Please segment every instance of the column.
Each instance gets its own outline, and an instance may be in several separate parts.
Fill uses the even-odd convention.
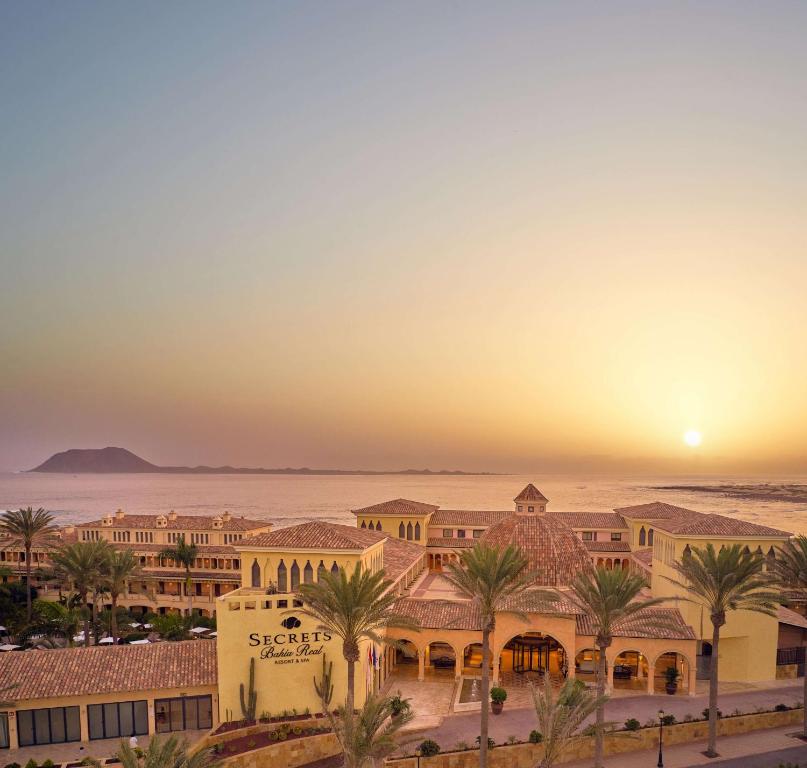
[[[651,664],[648,658],[647,694],[653,695],[655,692],[655,663]]]
[[[418,681],[424,681],[425,677],[425,656],[424,652],[418,651]]]
[[[19,740],[17,726],[16,715],[16,711],[9,711],[8,714],[9,740],[9,749],[19,749]]]
[[[455,656],[455,679],[459,679],[462,675],[464,662],[463,653],[464,648],[460,648],[458,652],[457,648],[452,646],[454,650]]]
[[[606,654],[607,672],[606,677],[607,681],[606,686],[606,690],[610,693],[614,688],[614,666],[613,659],[609,659]]]
[[[89,742],[88,712],[86,703],[79,706],[80,726],[80,734],[81,742]]]
[[[697,693],[696,686],[697,688],[697,666],[692,664],[687,661],[687,665],[689,672],[689,696],[695,696]]]
[[[155,701],[152,697],[147,700],[148,720],[148,735],[153,736],[156,732],[156,724]],[[217,706],[216,708],[216,714],[217,712]]]

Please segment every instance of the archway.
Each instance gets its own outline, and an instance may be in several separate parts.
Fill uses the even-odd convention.
[[[540,680],[548,673],[553,680],[562,681],[568,674],[568,664],[567,655],[562,645],[553,636],[538,632],[528,632],[514,637],[506,643],[499,656],[500,679],[503,683],[518,684]]]
[[[427,644],[425,651],[425,660],[426,670],[432,673],[447,673],[452,676],[455,672],[457,662],[455,649],[449,644],[438,640]]]
[[[643,692],[647,690],[647,680],[649,672],[649,663],[647,657],[639,651],[631,650],[622,651],[614,660],[613,671],[613,687],[617,689]]]
[[[395,650],[395,659],[396,665],[409,665],[407,664],[417,665],[419,653],[416,645],[411,641],[405,639],[399,640]]]
[[[678,674],[674,693],[678,695],[687,695],[690,691],[690,662],[683,654],[673,651],[661,653],[657,658],[654,665],[653,689],[655,693],[668,693],[666,686],[668,679],[672,678],[672,672],[668,674],[668,670],[675,669]]]
[[[482,655],[483,651],[481,643],[473,643],[466,646],[463,651],[463,668],[473,670],[481,670],[482,666]]]
[[[587,648],[578,652],[575,657],[575,676],[579,679],[585,682],[595,682],[596,678],[599,659],[599,651],[594,648]]]

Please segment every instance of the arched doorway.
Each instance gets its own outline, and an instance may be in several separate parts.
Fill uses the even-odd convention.
[[[689,688],[690,678],[690,662],[682,653],[671,651],[660,654],[657,658],[654,665],[654,693],[667,693],[666,686],[668,679],[672,678],[672,673],[667,671],[674,669],[677,673],[675,695],[686,695],[690,692]]]
[[[452,646],[444,642],[435,641],[427,645],[425,651],[425,657],[426,671],[437,674],[441,673],[445,674],[454,675],[457,662],[455,650]]]
[[[599,651],[594,648],[587,648],[578,652],[575,657],[575,677],[585,682],[595,682],[596,678],[599,659]]]
[[[645,655],[638,651],[629,650],[621,652],[614,660],[613,671],[613,685],[615,689],[632,690],[643,692],[647,690],[647,680],[649,672],[649,664]]]
[[[482,653],[483,651],[481,643],[473,643],[466,646],[463,651],[463,668],[472,671],[481,670],[482,666]]]
[[[559,681],[565,678],[568,672],[568,663],[565,649],[554,637],[540,632],[527,632],[511,639],[504,647],[499,657],[500,680],[505,683],[513,683],[517,685],[524,682],[541,679],[546,674]]]
[[[418,661],[418,650],[414,643],[408,640],[399,640],[398,644],[395,648],[395,659],[396,665],[417,665]]]

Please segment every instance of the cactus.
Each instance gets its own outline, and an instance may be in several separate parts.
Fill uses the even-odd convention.
[[[240,701],[243,717],[249,721],[254,721],[256,712],[257,696],[254,685],[255,659],[251,657],[250,661],[249,680],[249,686],[246,698],[245,697],[245,688],[243,683],[240,684]]]
[[[332,670],[333,663],[331,662],[326,666],[326,654],[323,654],[322,661],[322,675],[319,683],[315,675],[313,679],[315,690],[322,703],[323,709],[323,714],[327,714],[333,693]]]

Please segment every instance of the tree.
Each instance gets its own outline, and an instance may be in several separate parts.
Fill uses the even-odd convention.
[[[123,768],[219,768],[223,763],[208,749],[189,751],[187,742],[178,740],[176,735],[163,739],[158,736],[153,736],[144,750],[134,750],[126,741],[122,740],[117,755]]]
[[[528,560],[517,547],[509,546],[504,549],[498,549],[480,542],[471,549],[462,552],[459,562],[449,564],[445,575],[452,584],[476,604],[482,623],[482,671],[480,741],[480,768],[486,768],[487,764],[490,699],[490,638],[496,626],[496,614],[504,610],[508,602],[528,589],[534,577],[527,570]]]
[[[179,641],[188,639],[188,633],[192,623],[190,617],[184,617],[176,613],[171,613],[156,616],[151,620],[154,630],[160,635],[162,639],[170,641]]]
[[[395,737],[402,727],[413,720],[414,713],[407,711],[397,714],[393,713],[391,699],[374,694],[367,697],[361,709],[355,713],[347,706],[340,708],[337,716],[329,714],[334,733],[342,749],[344,760],[344,768],[365,768],[378,765],[397,748]]]
[[[79,542],[63,546],[53,552],[51,558],[55,571],[79,595],[84,619],[84,644],[88,646],[90,638],[90,624],[87,606],[90,594],[94,594],[95,588],[103,577],[103,571],[112,550],[110,544],[104,540]]]
[[[581,733],[584,724],[588,717],[604,704],[608,698],[587,690],[580,680],[568,680],[556,691],[549,675],[545,675],[543,686],[530,686],[540,734],[544,748],[544,755],[539,768],[550,768],[559,760],[572,738]]]
[[[193,601],[192,588],[191,569],[194,565],[198,554],[197,546],[193,543],[187,544],[185,540],[184,534],[180,534],[178,540],[174,546],[162,550],[159,554],[159,558],[171,559],[179,566],[184,567],[186,577],[185,580],[186,590],[188,597],[188,615],[192,617],[192,599]]]
[[[773,578],[784,591],[791,593],[788,597],[789,602],[807,603],[807,536],[799,535],[794,539],[788,540],[780,549],[776,558],[771,561],[769,572]],[[803,737],[807,740],[807,705],[803,722]],[[803,701],[807,702],[807,674],[804,674],[804,681]]]
[[[26,604],[26,619],[30,622],[32,616],[31,577],[31,556],[32,548],[36,545],[48,543],[57,529],[53,522],[54,516],[42,508],[35,510],[30,506],[24,509],[6,511],[0,518],[0,532],[4,532],[10,536],[13,543],[23,546],[25,554],[25,576],[27,597]]]
[[[349,579],[343,567],[335,575],[329,571],[321,575],[318,582],[300,585],[298,595],[304,606],[297,611],[316,620],[318,630],[332,633],[342,639],[342,651],[348,667],[347,693],[346,708],[351,713],[355,708],[355,665],[360,659],[360,641],[368,639],[377,644],[395,645],[394,641],[388,639],[380,634],[387,628],[415,629],[417,625],[412,619],[394,614],[393,608],[397,598],[390,590],[392,582],[385,580],[383,569],[373,573],[357,564]]]
[[[73,639],[83,621],[82,611],[65,603],[41,600],[35,600],[33,607],[33,618],[28,634],[44,634],[48,637],[57,637],[65,639],[68,646],[73,646]]]
[[[118,642],[117,608],[119,596],[125,592],[129,581],[138,575],[141,569],[138,557],[129,549],[111,550],[103,569],[101,583],[102,589],[110,595],[112,605],[110,623],[111,631],[114,642]]]
[[[561,598],[571,602],[578,612],[588,616],[594,626],[595,644],[598,650],[597,695],[594,767],[602,768],[604,756],[605,700],[605,690],[607,675],[606,651],[612,643],[614,632],[618,625],[628,623],[647,609],[663,602],[664,598],[640,598],[640,592],[648,585],[642,576],[627,570],[617,569],[610,570],[600,566],[579,573],[572,583],[568,592],[564,592]],[[667,626],[671,621],[663,616],[642,616],[657,626]]]
[[[665,578],[690,594],[689,599],[704,606],[709,613],[713,628],[709,694],[709,731],[707,756],[716,758],[718,678],[718,661],[720,630],[725,623],[728,611],[743,610],[775,616],[779,596],[771,590],[772,580],[768,575],[763,573],[764,557],[760,554],[750,552],[739,544],[721,548],[718,553],[710,542],[705,548],[692,547],[674,567],[681,579]]]

